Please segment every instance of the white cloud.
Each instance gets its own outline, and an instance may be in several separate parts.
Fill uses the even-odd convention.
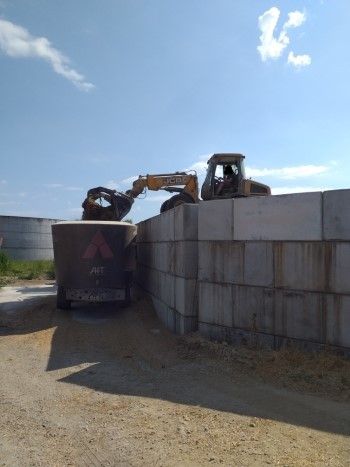
[[[331,169],[327,166],[323,165],[301,165],[297,166],[278,168],[261,168],[263,169],[248,167],[246,168],[247,176],[254,178],[270,176],[276,177],[282,179],[290,179],[288,180],[299,178],[315,176],[323,174],[329,171]]]
[[[193,170],[197,172],[197,175],[203,175],[206,173],[207,167],[207,162],[209,159],[213,154],[206,154],[198,157],[198,160],[192,164],[188,167],[182,170],[187,172]]]
[[[308,54],[300,55],[295,55],[293,51],[291,51],[288,56],[288,63],[298,68],[300,67],[309,66],[311,63],[311,58]]]
[[[246,173],[247,177],[257,178],[270,176],[282,179],[293,179],[321,175],[329,171],[332,167],[325,165],[319,165],[307,164],[309,165],[304,165],[276,168],[257,168],[249,166],[246,166]],[[198,156],[198,160],[185,169],[185,171],[196,170],[198,176],[201,178],[206,174],[207,166],[207,161],[213,154],[206,155]],[[332,161],[330,165],[336,165],[337,161]]]
[[[7,183],[7,181],[3,179],[4,180],[0,180],[0,185],[6,185]]]
[[[275,37],[275,32],[280,16],[280,10],[276,7],[272,7],[261,15],[258,19],[258,23],[261,34],[259,38],[261,43],[257,48],[263,62],[269,59],[278,59],[283,53],[286,48],[290,43],[290,39],[287,33],[288,29],[300,27],[306,21],[306,14],[297,10],[288,13],[288,19],[283,25],[279,35]],[[306,61],[305,57],[309,57],[310,63],[303,63],[302,65],[298,64],[298,66],[309,65],[311,62],[311,57],[304,55],[295,57],[303,57],[302,61]]]
[[[135,175],[136,176],[131,176],[127,178],[120,181],[121,184],[129,186],[130,185],[132,185],[134,181],[139,177]]]
[[[0,49],[6,54],[11,57],[18,58],[29,58],[27,57],[41,58],[50,64],[54,71],[69,80],[79,89],[85,91],[90,91],[95,85],[86,81],[84,76],[71,68],[69,59],[58,50],[53,47],[49,40],[45,37],[37,37],[33,36],[23,27],[6,20],[0,19]]]
[[[284,187],[273,187],[272,186],[271,191],[273,195],[278,195],[292,193],[297,193],[316,192],[320,192],[329,190],[332,188],[324,187],[300,186],[292,187],[290,187],[286,186]]]
[[[262,33],[259,38],[262,44],[257,47],[257,49],[260,54],[263,61],[265,61],[270,58],[275,59],[280,57],[283,51],[289,43],[289,39],[285,31],[283,29],[278,38],[274,36],[275,29],[277,25],[280,15],[280,10],[276,7],[272,7],[261,15],[258,20],[259,28]]]
[[[115,180],[109,180],[105,185],[105,187],[109,189],[113,189],[117,190],[119,187],[119,182]]]
[[[301,26],[306,20],[306,14],[297,10],[292,12],[288,13],[288,19],[286,23],[284,24],[283,28],[286,29],[293,27],[295,28]]]

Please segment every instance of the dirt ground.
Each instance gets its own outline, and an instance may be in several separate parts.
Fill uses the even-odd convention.
[[[77,306],[70,312],[56,311],[54,297],[48,297],[40,304],[22,314],[20,319],[0,324],[0,466],[157,466],[217,465],[258,466],[265,465],[300,466],[346,466],[350,464],[350,363],[339,358],[326,355],[316,357],[290,351],[278,352],[234,348],[209,342],[196,336],[181,338],[171,334],[160,325],[148,300],[140,300],[127,309],[103,306]]]

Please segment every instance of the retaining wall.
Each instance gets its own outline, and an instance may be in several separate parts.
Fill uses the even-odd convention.
[[[6,252],[12,259],[30,260],[53,259],[53,250],[51,230],[51,225],[59,221],[54,219],[8,216],[0,216],[0,246],[1,250]]]
[[[138,284],[152,297],[154,306],[159,317],[170,330],[182,334],[196,330],[198,326],[198,302],[197,279],[198,255],[198,206],[186,204],[147,220],[138,224],[137,247],[138,264],[137,277]]]
[[[157,312],[170,329],[182,332],[198,329],[203,335],[230,342],[257,341],[276,348],[289,341],[316,349],[326,345],[341,349],[350,349],[350,208],[350,190],[337,190],[320,193],[309,193],[204,202],[180,207],[141,223],[138,236],[140,281],[152,295]],[[191,317],[191,325],[181,327],[175,326],[177,314]],[[186,295],[176,286],[176,278],[181,278],[183,286],[190,292]],[[182,235],[180,239],[175,237],[175,226]],[[184,232],[191,228],[191,235],[185,239]],[[185,212],[190,213],[184,223]]]

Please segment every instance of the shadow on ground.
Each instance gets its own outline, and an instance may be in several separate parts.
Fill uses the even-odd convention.
[[[147,397],[255,417],[259,417],[344,435],[350,435],[350,414],[349,405],[289,391],[264,384],[240,372],[229,371],[223,362],[193,355],[189,356],[181,345],[181,340],[167,331],[159,322],[149,302],[142,300],[127,309],[119,309],[114,305],[75,305],[71,311],[65,312],[55,310],[54,298],[50,297],[25,320],[22,327],[3,328],[2,334],[24,334],[55,327],[48,358],[47,371],[73,367],[85,363],[91,363],[89,367],[79,371],[72,368],[72,373],[58,381],[85,387],[105,393]]]

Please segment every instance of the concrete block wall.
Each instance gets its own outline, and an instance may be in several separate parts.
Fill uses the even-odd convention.
[[[208,337],[233,343],[251,341],[277,347],[289,342],[316,349],[328,346],[342,350],[350,348],[350,208],[350,189],[323,192],[202,202],[197,205],[184,205],[138,224],[138,279],[141,286],[152,296],[157,313],[169,329],[182,333],[197,330]]]
[[[185,204],[138,224],[137,247],[138,268],[137,273],[137,281],[140,287],[146,291],[151,297],[158,316],[167,327],[174,332],[182,334],[197,330],[198,324],[197,312],[198,308],[197,278],[198,256],[198,205]]]
[[[198,227],[199,238],[198,247],[199,331],[209,337],[230,342],[257,341],[277,347],[291,340],[305,347],[317,348],[327,346],[350,349],[350,214],[349,210],[350,190],[337,190],[320,193],[308,193],[222,201],[201,202],[199,206]]]

